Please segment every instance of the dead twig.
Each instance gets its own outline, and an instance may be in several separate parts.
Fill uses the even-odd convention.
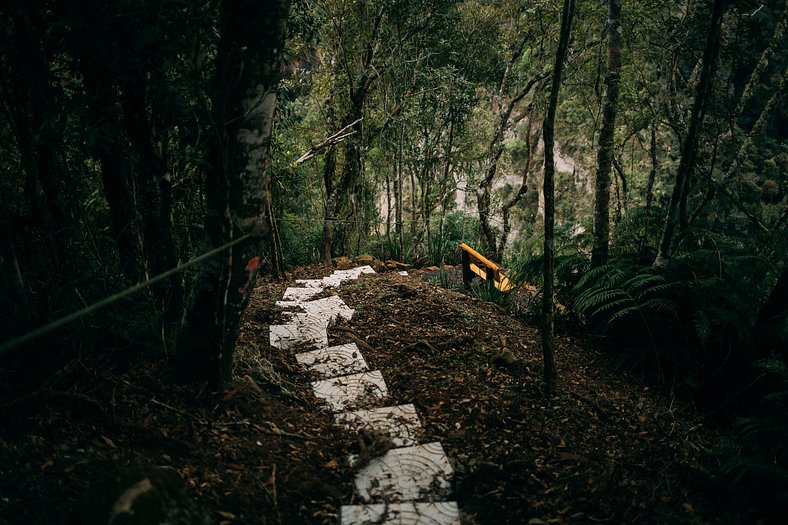
[[[350,124],[344,127],[337,132],[326,138],[321,142],[310,147],[311,148],[295,161],[293,162],[292,166],[296,167],[310,159],[316,155],[318,151],[327,147],[336,145],[340,143],[346,138],[355,134],[356,130],[347,131],[348,129],[353,127],[363,119],[359,118]]]
[[[201,424],[206,424],[206,422],[201,420],[195,416],[177,408],[165,403],[161,402],[154,398],[151,398],[151,403],[162,407],[184,416],[192,420]]]
[[[363,349],[370,352],[374,352],[376,350],[365,341],[360,338],[355,332],[348,328],[337,326],[335,326],[331,329],[343,332],[344,335],[352,340],[359,346]]]

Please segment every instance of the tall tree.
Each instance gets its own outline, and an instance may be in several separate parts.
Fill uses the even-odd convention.
[[[521,101],[525,98],[551,74],[551,69],[544,69],[542,60],[535,60],[534,55],[538,56],[538,51],[542,46],[530,32],[513,46],[510,57],[502,74],[498,87],[495,101],[496,107],[496,120],[492,136],[488,145],[484,168],[484,174],[476,191],[482,247],[488,257],[499,262],[502,258],[505,241],[499,245],[496,232],[490,222],[492,210],[491,203],[493,185],[498,169],[498,165],[504,150],[504,138],[511,125],[512,116]],[[522,66],[520,63],[524,53],[541,68],[525,81],[520,80],[521,86],[510,95],[511,84],[516,83],[515,71]],[[511,207],[515,206],[525,192],[516,191]],[[523,117],[529,112],[525,111]]]
[[[575,8],[575,0],[564,0],[561,18],[561,27],[547,110],[543,125],[544,154],[545,158],[544,177],[544,229],[543,298],[542,312],[543,316],[542,341],[544,364],[544,380],[546,390],[551,393],[556,390],[557,382],[554,341],[554,224],[555,218],[554,185],[555,164],[554,157],[554,125],[561,82],[562,72],[567,52]]]
[[[610,217],[609,210],[611,175],[611,168],[614,158],[614,139],[621,74],[622,50],[621,0],[608,0],[608,16],[606,25],[607,41],[607,68],[604,82],[605,88],[601,104],[601,118],[596,171],[592,260],[592,266],[598,266],[607,262],[609,247],[609,225]]]
[[[262,2],[251,0],[236,0],[221,3],[220,36],[212,98],[213,141],[206,187],[207,206],[205,224],[208,245],[215,248],[234,243],[230,248],[201,267],[194,283],[187,312],[177,337],[178,365],[187,377],[220,385],[229,378],[241,317],[255,283],[260,264],[262,240],[270,228],[271,206],[269,165],[269,147],[289,4],[289,0]]]
[[[720,43],[721,29],[724,16],[730,0],[714,0],[709,27],[703,54],[700,65],[699,77],[695,88],[694,99],[687,128],[682,141],[681,155],[666,215],[658,253],[653,264],[655,268],[667,266],[671,256],[671,248],[679,209],[684,197],[695,161],[700,131],[708,99],[712,89]]]

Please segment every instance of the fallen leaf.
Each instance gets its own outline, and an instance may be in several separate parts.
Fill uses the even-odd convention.
[[[227,391],[222,399],[223,402],[226,402],[232,399],[238,393],[238,389],[232,389],[228,391]]]
[[[109,438],[103,435],[99,436],[104,443],[104,444],[113,449],[117,449],[117,445]]]
[[[51,459],[48,459],[48,460],[40,466],[41,470],[45,470],[46,468],[51,467],[54,463],[55,462]]]
[[[336,459],[332,459],[324,465],[324,468],[333,469],[337,468],[338,466],[338,462]]]
[[[456,376],[458,377],[454,377],[454,381],[460,383],[464,382],[464,379],[462,377]]]

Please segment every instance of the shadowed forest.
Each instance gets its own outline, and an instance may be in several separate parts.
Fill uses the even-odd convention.
[[[328,328],[331,342],[358,342],[370,360],[392,371],[393,389],[426,414],[425,434],[446,444],[458,472],[452,487],[465,523],[781,523],[788,505],[788,11],[785,0],[135,0],[11,0],[0,7],[0,523],[337,523],[337,509],[353,497],[351,453],[364,454],[373,445],[333,427],[289,355],[269,346],[269,327],[282,319],[274,304],[295,278],[321,279],[336,269],[369,264],[377,271],[335,291],[358,313],[347,325]],[[461,242],[503,267],[513,290],[502,292],[481,278],[462,283]],[[140,475],[161,490],[159,515],[131,511]]]

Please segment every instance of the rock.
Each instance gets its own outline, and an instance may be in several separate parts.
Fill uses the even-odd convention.
[[[338,257],[333,259],[333,263],[336,268],[342,270],[346,270],[354,267],[353,261],[350,258],[342,256],[344,257]]]
[[[519,370],[523,364],[522,360],[518,358],[508,349],[503,349],[499,354],[494,357],[493,362],[495,365],[506,369],[511,372]]]
[[[359,265],[368,265],[372,266],[375,261],[374,257],[370,255],[360,255],[360,256],[355,257],[354,262]]]
[[[151,466],[138,466],[120,467],[110,476],[92,485],[87,494],[73,511],[68,522],[69,525],[144,525],[152,524],[173,525],[208,525],[209,521],[208,517],[187,494],[183,482],[177,474],[172,470]]]

